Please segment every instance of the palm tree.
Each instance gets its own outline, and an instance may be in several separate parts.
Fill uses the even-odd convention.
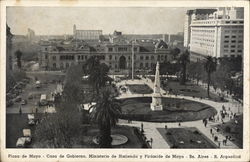
[[[15,55],[17,59],[17,65],[20,70],[21,68],[21,62],[22,52],[19,50],[18,49],[15,53]]]
[[[112,140],[111,135],[111,127],[115,126],[117,124],[119,115],[121,114],[121,110],[120,103],[116,100],[110,87],[106,87],[101,90],[101,92],[98,97],[97,103],[91,107],[92,112],[91,110],[90,118],[95,122],[98,124],[100,133],[99,138],[99,147],[102,148],[111,148],[111,144]]]
[[[88,71],[90,85],[91,83],[92,85],[95,90],[98,96],[99,92],[99,89],[105,86],[107,81],[111,80],[110,79],[109,75],[108,77],[109,68],[106,64],[102,63],[101,65],[99,62],[100,61],[96,62],[92,62],[94,63],[88,65],[87,67]]]
[[[204,68],[207,74],[207,95],[209,99],[210,97],[210,92],[209,94],[210,90],[211,76],[212,73],[216,71],[217,63],[217,62],[216,58],[210,57],[212,56],[207,56],[206,59],[204,66]]]
[[[186,69],[187,63],[191,62],[190,61],[189,57],[189,53],[188,50],[185,50],[185,52],[181,54],[179,58],[178,57],[178,61],[182,68],[181,74],[181,78],[180,83],[181,85],[185,85],[186,79]]]

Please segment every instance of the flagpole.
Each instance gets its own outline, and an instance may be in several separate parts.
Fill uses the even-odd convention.
[[[132,80],[134,80],[134,48],[133,39],[132,42]]]

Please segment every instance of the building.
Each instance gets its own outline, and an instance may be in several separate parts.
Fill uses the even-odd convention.
[[[11,69],[12,71],[13,69],[13,58],[11,50],[12,46],[12,41],[13,35],[10,30],[10,28],[7,24],[6,26],[6,69],[7,75]]]
[[[35,31],[29,28],[28,27],[27,40],[28,38],[29,42],[33,42],[35,39]]]
[[[184,46],[189,48],[191,56],[191,60],[198,60],[204,58],[204,56],[210,56],[219,58],[220,57],[235,57],[239,55],[243,57],[243,46],[244,16],[243,12],[243,8],[232,7],[228,8],[204,9],[188,10],[185,18],[184,33]]]
[[[73,35],[74,39],[83,40],[99,40],[99,38],[102,34],[102,30],[78,30],[76,29],[76,25],[74,25],[73,28]]]
[[[88,58],[92,56],[96,56],[98,57],[113,70],[126,70],[131,69],[132,57],[132,48],[134,52],[134,65],[135,69],[151,69],[155,67],[157,61],[162,62],[167,61],[171,61],[170,50],[168,46],[165,42],[161,40],[157,41],[150,40],[144,41],[136,40],[132,42],[125,39],[123,39],[122,33],[115,32],[116,35],[111,36],[113,41],[96,42],[74,39],[66,41],[50,42],[41,42],[41,49],[39,53],[39,63],[41,68],[49,70],[61,70],[66,69],[73,64],[78,64],[86,62]]]

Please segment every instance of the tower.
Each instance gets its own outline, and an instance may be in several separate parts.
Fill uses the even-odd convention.
[[[73,30],[73,38],[76,39],[76,25],[74,23]]]
[[[160,81],[159,66],[159,62],[157,62],[155,76],[154,91],[154,93],[152,95],[152,102],[150,106],[151,106],[151,110],[154,111],[159,111],[163,110],[162,102],[161,100],[160,85]]]

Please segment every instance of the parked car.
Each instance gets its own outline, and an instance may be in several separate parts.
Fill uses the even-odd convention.
[[[26,142],[26,138],[25,137],[22,137],[18,138],[18,139],[16,143],[16,147],[19,148],[24,148],[26,145],[25,140]]]
[[[25,142],[26,144],[30,144],[32,140],[31,134],[31,130],[29,129],[23,129],[23,137],[25,138]]]
[[[35,125],[35,115],[33,114],[28,114],[28,125],[33,126],[31,125]]]
[[[27,104],[27,100],[25,99],[24,98],[21,102],[21,105],[26,105]]]
[[[14,100],[16,101],[14,102],[20,102],[22,100],[21,96],[17,96]]]

